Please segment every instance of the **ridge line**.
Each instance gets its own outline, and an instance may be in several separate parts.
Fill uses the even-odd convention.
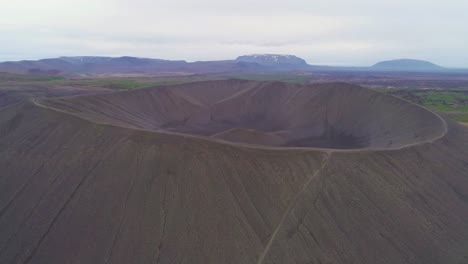
[[[258,145],[254,145],[243,143],[239,143],[231,142],[216,138],[199,136],[174,132],[169,132],[161,130],[153,130],[140,128],[121,126],[115,124],[105,123],[101,123],[97,121],[84,118],[69,112],[45,105],[42,104],[35,99],[29,99],[33,104],[39,107],[74,117],[92,124],[136,131],[176,136],[180,136],[186,138],[199,139],[226,145],[241,147],[252,149],[267,150],[280,150],[284,151],[288,150],[303,151],[314,151],[326,153],[332,153],[336,152],[341,153],[370,152],[393,151],[421,145],[428,143],[433,143],[447,135],[449,129],[446,120],[437,113],[429,109],[411,102],[407,100],[399,98],[395,96],[388,95],[410,103],[429,112],[437,117],[442,124],[443,132],[438,136],[425,141],[411,143],[395,148],[372,148],[350,149],[336,149],[330,148],[308,147],[281,147]]]

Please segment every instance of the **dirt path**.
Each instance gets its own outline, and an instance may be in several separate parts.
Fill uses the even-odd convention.
[[[277,236],[287,217],[291,211],[302,194],[306,191],[312,180],[316,178],[326,166],[329,162],[332,153],[327,153],[327,155],[324,159],[323,163],[320,169],[316,171],[313,175],[310,176],[299,191],[293,198],[286,209],[280,221],[274,230],[265,248],[258,259],[257,264],[262,264],[271,247]]]

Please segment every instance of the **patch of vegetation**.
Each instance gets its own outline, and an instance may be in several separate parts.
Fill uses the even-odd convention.
[[[422,104],[425,106],[440,112],[468,112],[468,93],[463,92],[443,91],[431,91],[429,92],[420,92],[415,94],[422,99]]]
[[[468,91],[464,90],[427,90],[405,89],[398,90],[389,90],[385,92],[401,97],[428,108],[439,112],[447,114],[454,120],[459,122],[468,123]]]

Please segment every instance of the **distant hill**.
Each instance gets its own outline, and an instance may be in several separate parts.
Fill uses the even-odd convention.
[[[377,70],[402,71],[438,71],[446,69],[433,63],[428,61],[419,60],[411,59],[399,59],[395,60],[382,61],[376,64],[371,67],[372,69]]]
[[[63,57],[48,59],[25,61],[8,62],[0,63],[0,72],[21,73],[37,74],[42,73],[80,73],[90,74],[109,73],[146,73],[178,71],[186,66],[188,62],[182,61],[177,61],[154,59],[131,57],[104,57],[81,56],[77,57]]]
[[[82,56],[76,57],[60,57],[59,59],[70,63],[76,65],[92,65],[90,64],[99,65],[123,65],[146,66],[151,66],[171,64],[172,65],[183,65],[188,63],[182,60],[169,60],[155,59],[132,57],[128,56],[118,57],[104,57]]]
[[[240,56],[235,60],[238,62],[245,62],[256,63],[263,66],[273,67],[286,68],[305,68],[309,67],[305,60],[296,56],[292,55],[270,54],[254,54],[250,55],[246,55]]]
[[[183,60],[168,60],[144,58],[132,57],[110,57],[79,56],[75,57],[63,57],[48,59],[35,60],[13,61],[0,63],[0,72],[20,74],[32,74],[39,75],[50,74],[61,75],[66,73],[87,74],[104,74],[127,73],[156,74],[166,73],[177,74],[186,74],[236,72],[250,72],[264,69],[265,67],[255,63],[231,60],[217,61],[209,61],[187,62]]]

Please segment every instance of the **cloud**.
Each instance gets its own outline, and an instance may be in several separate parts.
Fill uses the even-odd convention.
[[[0,42],[2,52],[0,60],[37,58],[68,55],[108,55],[112,56],[127,55],[173,59],[201,60],[230,59],[245,53],[267,52],[272,53],[290,53],[303,57],[311,63],[328,62],[351,65],[368,65],[382,59],[408,57],[431,60],[446,66],[467,66],[468,32],[468,18],[463,14],[468,8],[468,2],[456,0],[437,1],[407,0],[381,1],[359,0],[342,1],[294,0],[289,1],[261,0],[216,1],[212,0],[175,0],[169,1],[131,0],[54,0],[32,1],[19,0],[13,1],[0,0]]]

